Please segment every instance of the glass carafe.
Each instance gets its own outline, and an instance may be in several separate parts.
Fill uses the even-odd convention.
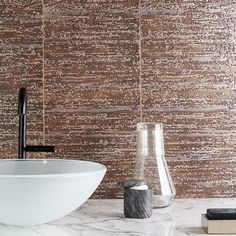
[[[134,179],[142,179],[146,181],[153,191],[153,207],[156,208],[165,207],[169,205],[171,200],[176,194],[174,185],[165,159],[164,150],[163,131],[163,127],[161,123],[147,123],[143,122],[137,124],[137,154],[134,173]]]

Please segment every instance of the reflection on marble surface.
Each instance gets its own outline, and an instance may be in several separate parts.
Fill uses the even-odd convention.
[[[14,226],[0,225],[0,236],[40,236],[49,235],[54,236],[52,235],[61,236],[71,236],[71,234],[59,228],[52,225],[46,224],[43,225],[31,227],[22,227]]]
[[[206,235],[200,226],[200,221],[201,213],[205,212],[207,208],[220,207],[236,207],[236,199],[179,199],[173,201],[170,208],[154,209],[152,217],[145,219],[129,219],[123,217],[123,200],[90,200],[81,207],[80,209],[61,219],[48,224],[28,228],[0,225],[0,236],[130,236],[197,236]]]

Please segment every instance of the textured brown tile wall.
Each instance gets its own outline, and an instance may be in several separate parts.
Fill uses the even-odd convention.
[[[235,156],[236,134],[235,95],[235,25],[236,10],[234,1],[201,1],[193,0],[179,1],[121,0],[113,1],[105,0],[93,1],[71,0],[17,1],[2,0],[0,4],[1,75],[0,86],[1,93],[0,132],[0,152],[3,157],[17,157],[17,89],[22,86],[29,87],[29,142],[57,145],[57,153],[45,156],[56,158],[67,158],[99,161],[108,167],[108,173],[93,197],[112,198],[121,196],[122,192],[117,182],[131,176],[135,153],[135,144],[134,131],[139,120],[160,122],[164,123],[166,155],[177,189],[178,197],[202,197],[235,196],[236,163]]]
[[[131,172],[130,163],[134,155],[133,129],[138,120],[139,113],[139,28],[138,1],[128,1],[124,0],[118,1],[51,1],[45,1],[44,11],[45,15],[45,111],[46,138],[47,142],[57,143],[58,155],[75,159],[96,160],[104,164],[108,167],[107,175],[98,192],[100,197],[117,197],[117,182],[124,178],[129,177]]]
[[[21,86],[25,86],[29,88],[29,93],[30,99],[28,104],[30,111],[28,131],[28,144],[42,143],[43,139],[43,82],[43,56],[42,13],[42,2],[29,0],[17,1],[4,0],[0,2],[0,94],[1,92],[0,101],[1,105],[0,112],[0,148],[1,158],[12,157],[17,158],[18,130],[18,118],[17,114],[18,90]]]
[[[236,14],[234,1],[142,1],[141,12],[142,45],[141,49],[142,61],[142,106],[143,121],[159,121],[165,124],[166,157],[169,161],[179,197],[206,197],[235,196],[236,185],[236,161],[235,157],[236,137],[236,115],[231,109],[236,99],[235,88],[235,20]]]

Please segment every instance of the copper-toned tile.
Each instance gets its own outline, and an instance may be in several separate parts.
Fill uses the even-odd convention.
[[[121,190],[118,184],[120,180],[132,176],[132,171],[130,167],[135,155],[135,146],[133,141],[133,132],[139,116],[139,36],[138,1],[120,1],[116,2],[102,1],[96,4],[92,2],[83,3],[71,1],[66,2],[50,1],[45,4],[45,106],[46,143],[54,143],[57,147],[57,156],[61,158],[72,158],[98,161],[104,164],[109,168],[103,183],[96,193],[94,197],[114,197],[121,196]]]
[[[41,15],[42,13],[42,2],[34,1],[2,1],[0,6],[1,12],[0,36],[1,38],[0,50],[1,64],[0,87],[1,95],[0,99],[1,105],[0,120],[1,158],[8,158],[17,157],[18,133],[18,116],[17,112],[18,98],[18,91],[20,87],[27,87],[29,95],[28,102],[28,143],[42,143],[43,137],[43,92],[42,88],[43,68],[43,50],[42,27]]]
[[[178,160],[170,162],[170,166],[175,174],[174,176],[176,184],[177,192],[179,197],[193,198],[200,197],[198,198],[221,197],[235,197],[235,179],[236,177],[235,172],[235,168],[233,159],[222,156],[220,160],[213,157],[212,159],[208,157],[206,160],[197,160],[199,159],[189,161],[189,160],[184,161]]]
[[[177,190],[177,197],[230,197],[235,195],[235,169],[236,121],[235,104],[236,100],[235,63],[236,56],[235,49],[235,1],[175,1],[131,0],[107,1],[57,0],[27,1],[0,1],[0,34],[1,40],[0,47],[1,77],[0,84],[1,98],[0,127],[1,157],[17,157],[18,122],[17,115],[17,105],[18,89],[24,85],[29,91],[29,110],[28,143],[35,144],[45,143],[56,146],[57,154],[44,154],[48,158],[67,158],[97,161],[105,164],[109,169],[94,197],[111,198],[123,196],[118,182],[132,176],[136,147],[134,131],[141,115],[144,120],[164,123],[166,156]]]
[[[233,64],[233,57],[235,45],[231,30],[232,22],[229,18],[230,7],[225,4],[201,2],[197,1],[176,1],[172,2],[160,1],[142,1],[141,18],[142,40],[142,62],[141,66],[142,74],[142,108],[144,121],[163,122],[165,130],[165,139],[166,157],[170,166],[173,177],[176,184],[178,197],[207,197],[232,196],[236,193],[232,181],[236,164],[234,157],[236,138],[235,113],[230,109],[235,102],[235,78]]]
[[[42,2],[35,0],[27,0],[21,1],[17,0],[17,1],[8,0],[4,0],[0,2],[0,5],[1,17],[8,18],[16,19],[17,18],[23,18],[27,19],[32,18],[41,18],[42,16]]]

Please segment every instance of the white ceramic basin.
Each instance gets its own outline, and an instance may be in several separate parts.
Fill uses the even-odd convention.
[[[69,213],[77,208],[85,202],[92,194],[96,189],[102,180],[106,171],[106,167],[100,164],[94,162],[73,160],[65,160],[28,159],[24,160],[0,160],[0,223],[12,225],[17,225],[24,226],[42,224],[55,220]]]

